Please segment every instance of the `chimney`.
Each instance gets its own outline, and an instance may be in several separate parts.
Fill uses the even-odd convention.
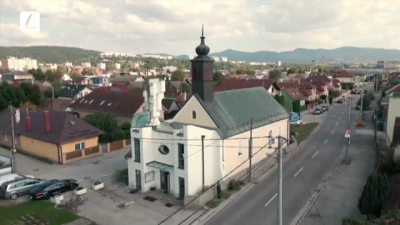
[[[31,121],[29,116],[25,118],[26,131],[28,132],[31,131]]]
[[[45,127],[45,132],[48,133],[50,132],[50,120],[49,111],[44,111],[44,119],[45,125],[44,123]]]
[[[15,121],[17,125],[20,121],[20,113],[19,109],[16,109],[15,112]]]

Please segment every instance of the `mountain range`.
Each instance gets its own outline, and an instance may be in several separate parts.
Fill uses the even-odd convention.
[[[271,51],[267,51],[247,52],[230,49],[224,51],[211,53],[210,56],[223,57],[227,57],[229,61],[265,62],[274,62],[279,61],[293,63],[310,63],[314,60],[318,64],[323,60],[327,63],[334,61],[339,62],[375,62],[379,60],[400,60],[400,50],[393,49],[371,48],[347,47],[332,49],[314,49],[298,48],[292,51],[277,52]],[[4,58],[8,56],[21,57],[30,57],[36,59],[42,63],[61,63],[68,61],[74,63],[78,63],[86,60],[91,61],[91,59],[100,60],[99,55],[100,51],[89,50],[72,47],[48,46],[36,46],[22,47],[18,46],[6,47],[0,47],[0,58]],[[188,59],[188,55],[173,56],[178,59]],[[158,55],[168,56],[172,54],[157,53]]]

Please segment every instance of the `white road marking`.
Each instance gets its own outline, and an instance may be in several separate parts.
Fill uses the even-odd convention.
[[[277,192],[265,205],[265,207],[273,201],[275,197],[276,199],[277,196]]]
[[[101,177],[105,177],[113,175],[113,173],[109,173],[111,174],[107,174],[101,175]]]
[[[328,138],[324,143],[323,145],[324,145],[328,142]]]
[[[311,157],[313,158],[317,155],[319,151],[315,151],[317,152]]]
[[[338,124],[338,122],[337,122],[335,126],[339,125]]]
[[[302,166],[299,170],[294,176],[295,178],[303,169],[303,168]]]
[[[333,129],[331,132],[331,135],[334,131]]]

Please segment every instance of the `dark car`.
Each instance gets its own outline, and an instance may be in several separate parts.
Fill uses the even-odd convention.
[[[48,199],[54,195],[73,190],[75,190],[78,186],[79,185],[77,181],[72,179],[68,179],[70,180],[53,180],[47,181],[32,189],[29,193],[29,197],[33,200]]]
[[[322,106],[321,108],[323,109],[321,110],[328,111],[329,110],[329,106],[325,105],[327,106]]]
[[[335,102],[340,104],[344,102],[342,101],[344,100],[340,99]]]

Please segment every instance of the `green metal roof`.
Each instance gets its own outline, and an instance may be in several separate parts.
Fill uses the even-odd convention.
[[[253,128],[257,128],[281,120],[289,118],[289,113],[262,87],[254,87],[256,88],[251,88],[232,90],[227,91],[215,92],[213,101],[205,102],[196,94],[194,95],[216,124],[218,128],[216,129],[219,135],[223,138],[230,137],[250,130],[250,122],[253,118]]]
[[[146,112],[140,112],[142,113],[137,113],[132,119],[131,124],[131,128],[141,128],[145,126],[148,122],[148,113]]]

